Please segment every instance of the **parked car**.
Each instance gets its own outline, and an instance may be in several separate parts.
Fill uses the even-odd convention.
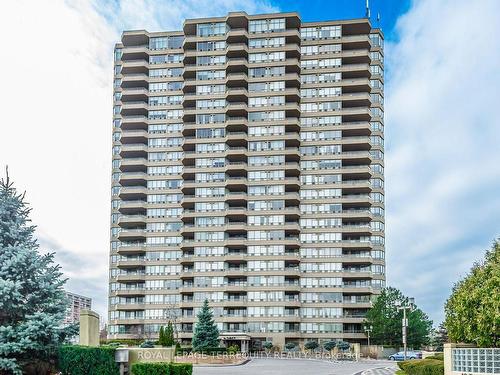
[[[412,359],[420,359],[422,358],[422,354],[421,352],[411,351],[407,351],[406,358],[407,360]],[[403,361],[405,359],[404,356],[404,351],[400,351],[402,352],[398,352],[389,356],[389,360],[399,361]]]

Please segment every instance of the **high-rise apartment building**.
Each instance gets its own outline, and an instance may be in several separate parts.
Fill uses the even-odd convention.
[[[170,32],[125,31],[115,50],[109,332],[112,338],[156,337],[161,325],[174,321],[179,340],[190,342],[198,308],[208,298],[224,343],[241,345],[242,349],[257,348],[266,340],[282,347],[287,342],[339,339],[357,343],[366,341],[362,323],[373,298],[384,285],[383,68],[383,37],[381,31],[372,27],[368,19],[303,23],[296,12],[250,16],[240,11],[224,17],[186,20],[182,31]]]
[[[91,298],[69,292],[65,292],[67,298],[69,302],[66,313],[63,323],[66,325],[72,324],[79,323],[80,315],[80,311],[86,309],[90,310],[92,305],[92,300]]]

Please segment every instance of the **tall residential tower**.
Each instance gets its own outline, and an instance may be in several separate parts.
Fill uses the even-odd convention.
[[[352,342],[365,342],[362,323],[373,298],[385,284],[384,237],[383,116],[383,34],[366,19],[302,23],[297,13],[251,15],[237,11],[224,17],[186,20],[182,31],[168,32],[126,31],[115,49],[112,197],[110,268],[109,335],[113,338],[155,338],[161,325],[173,321],[179,341],[190,342],[198,308],[208,298],[224,342],[258,350],[264,340],[282,346],[288,342],[341,339]]]

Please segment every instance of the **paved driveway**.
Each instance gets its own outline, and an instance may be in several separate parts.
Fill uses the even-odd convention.
[[[351,375],[355,374],[364,375],[393,375],[396,369],[394,362],[370,360],[372,361],[348,362],[331,362],[316,360],[260,358],[258,359],[253,359],[245,365],[237,366],[199,367],[195,365],[193,375],[298,375]]]

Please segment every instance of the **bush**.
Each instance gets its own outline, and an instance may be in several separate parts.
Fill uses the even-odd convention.
[[[271,350],[273,347],[273,343],[271,341],[267,341],[265,342],[264,342],[262,346],[263,346],[264,349]]]
[[[115,348],[109,347],[91,347],[66,345],[68,346],[61,346],[58,351],[58,369],[64,375],[119,375],[119,367],[115,360]]]
[[[333,350],[336,346],[336,341],[332,340],[329,340],[323,344],[324,349],[328,351],[329,351]]]
[[[176,355],[181,354],[187,353],[188,354],[192,352],[193,350],[191,346],[187,347],[181,347],[179,344],[179,348],[178,350],[176,346]]]
[[[424,359],[434,359],[444,361],[444,353],[437,353],[435,354],[427,357]]]
[[[312,350],[313,350],[319,347],[319,345],[317,341],[307,341],[304,345],[305,349]]]
[[[132,366],[132,375],[192,375],[192,364],[186,363],[174,363],[158,362],[156,363],[134,363]]]
[[[336,344],[339,349],[344,350],[348,350],[350,348],[350,344],[349,343],[344,341],[341,341]]]
[[[292,350],[296,348],[296,343],[292,342],[289,342],[285,344],[285,348],[288,350]]]
[[[404,371],[408,375],[444,375],[444,362],[440,360],[434,359],[424,359],[422,360],[411,360],[399,362],[398,363],[399,368]]]
[[[240,350],[239,346],[237,345],[232,345],[227,348],[227,352],[230,354],[235,354],[239,352]]]
[[[113,339],[109,340],[105,339],[100,340],[100,345],[112,345],[110,344],[116,345],[120,345],[137,346],[144,340],[140,339]]]
[[[192,375],[192,371],[193,367],[192,364],[188,363],[170,363],[170,375]]]
[[[140,363],[136,363],[132,364],[132,375],[170,375],[170,364],[165,362],[151,363],[147,363],[144,362]]]
[[[145,340],[147,341],[143,341],[139,346],[139,347],[144,348],[154,348],[154,342],[152,341]]]

